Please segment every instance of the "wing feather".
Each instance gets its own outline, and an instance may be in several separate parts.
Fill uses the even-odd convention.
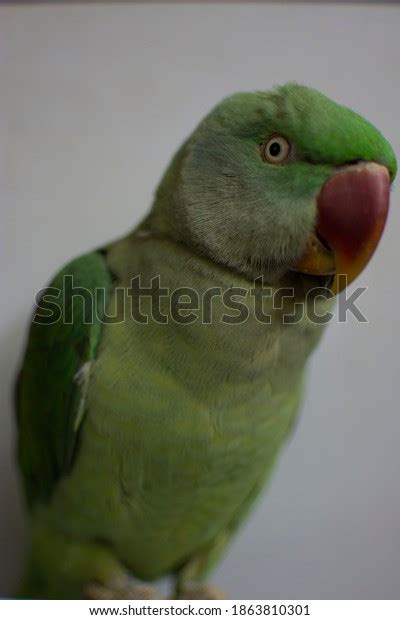
[[[30,329],[26,350],[16,389],[16,405],[18,432],[18,457],[23,476],[28,504],[47,500],[51,495],[57,480],[71,469],[76,451],[79,432],[85,413],[85,398],[90,375],[90,369],[98,348],[108,300],[112,289],[112,276],[107,268],[105,255],[100,252],[93,252],[78,258],[67,265],[58,273],[39,299]]]

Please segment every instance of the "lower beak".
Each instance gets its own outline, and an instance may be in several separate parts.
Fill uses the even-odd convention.
[[[332,275],[331,291],[335,294],[339,293],[359,275],[371,258],[381,238],[387,218],[389,203],[390,177],[387,168],[374,162],[351,165],[341,169],[330,177],[322,187],[317,199],[317,220],[316,231],[311,235],[305,253],[294,267],[296,271],[314,275]]]

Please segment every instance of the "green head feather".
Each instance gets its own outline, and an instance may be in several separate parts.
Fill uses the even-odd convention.
[[[177,153],[158,190],[152,214],[147,222],[159,227],[166,233],[215,261],[253,277],[263,274],[274,280],[284,273],[303,253],[316,219],[316,198],[323,184],[338,166],[362,160],[379,162],[387,167],[393,180],[396,172],[396,160],[390,145],[378,130],[366,120],[351,110],[334,102],[317,91],[293,82],[266,92],[239,93],[225,99],[211,111]],[[261,156],[260,147],[271,136],[277,134],[286,137],[291,146],[288,162],[277,165],[266,162]]]

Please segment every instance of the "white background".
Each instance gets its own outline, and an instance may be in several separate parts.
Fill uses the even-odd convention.
[[[127,231],[146,212],[156,183],[175,149],[205,113],[222,97],[237,90],[263,89],[293,79],[320,89],[333,98],[356,109],[379,127],[400,154],[400,9],[396,7],[237,5],[204,6],[161,5],[0,7],[0,248],[1,258],[0,371],[0,595],[10,594],[17,580],[28,535],[14,462],[14,424],[11,403],[11,389],[35,292],[68,259]],[[400,514],[399,481],[400,464],[398,283],[400,214],[399,191],[394,188],[389,222],[376,257],[356,284],[370,285],[360,304],[370,324],[331,325],[311,364],[307,399],[295,435],[285,449],[270,488],[215,574],[215,581],[236,598],[398,598],[400,571]]]

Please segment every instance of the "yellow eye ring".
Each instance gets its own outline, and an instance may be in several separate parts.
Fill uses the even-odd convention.
[[[284,162],[288,157],[290,153],[290,144],[287,139],[283,136],[279,135],[275,135],[267,139],[261,147],[261,154],[263,159],[267,162],[273,164],[280,164]]]

